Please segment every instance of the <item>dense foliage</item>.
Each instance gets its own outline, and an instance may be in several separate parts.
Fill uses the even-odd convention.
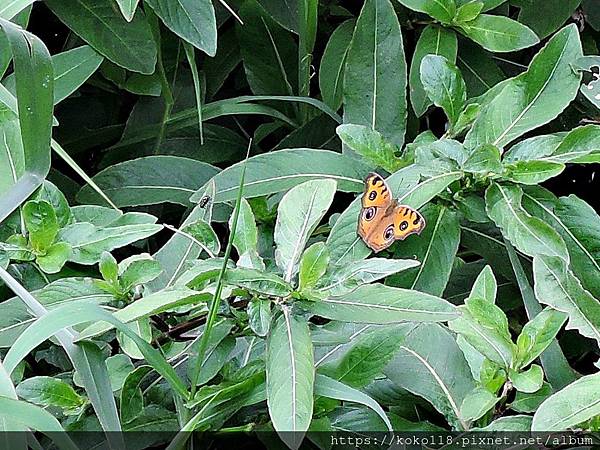
[[[1,0],[0,9],[0,279],[0,430],[37,430],[41,444],[74,449],[72,437],[47,431],[179,431],[177,435],[155,434],[127,443],[127,448],[145,448],[159,441],[170,449],[183,447],[193,430],[219,432],[194,435],[208,449],[213,440],[232,432],[277,431],[256,436],[267,448],[332,448],[317,431],[458,430],[598,430],[600,413],[600,218],[596,212],[594,169],[600,161],[600,8],[595,0],[226,0]],[[420,210],[428,223],[424,230],[374,256],[356,233],[364,177],[373,170],[383,175],[398,202]],[[10,448],[27,448],[27,435],[15,433]],[[122,435],[111,435],[114,449],[122,445]]]

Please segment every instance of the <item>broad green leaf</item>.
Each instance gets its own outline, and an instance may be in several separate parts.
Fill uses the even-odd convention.
[[[248,322],[253,332],[259,336],[263,337],[267,335],[269,331],[272,317],[271,306],[271,301],[255,298],[250,301],[247,308],[248,316]]]
[[[456,5],[455,0],[399,0],[403,5],[415,11],[425,13],[442,22],[443,23],[450,23],[455,16],[456,12]]]
[[[362,286],[349,293],[339,297],[329,297],[322,300],[302,303],[303,308],[311,313],[334,320],[362,323],[370,323],[381,324],[411,321],[442,322],[456,318],[458,313],[453,305],[438,297],[412,290],[391,287],[380,284],[371,284]]]
[[[131,71],[146,74],[154,73],[157,55],[157,49],[150,28],[142,11],[137,11],[131,22],[127,22],[115,6],[112,0],[76,0],[66,3],[59,0],[49,0],[45,3],[59,19],[63,22],[76,34],[93,47],[97,51],[116,64]]]
[[[600,373],[584,376],[558,392],[552,395],[542,403],[534,415],[531,427],[531,431],[560,431],[569,429],[599,414],[600,414]]]
[[[464,143],[471,148],[484,143],[491,143],[499,147],[503,147],[518,137],[556,118],[576,96],[580,82],[580,76],[569,66],[581,56],[581,45],[578,31],[575,25],[570,25],[557,33],[533,59],[527,71],[505,83],[500,93],[485,105]]]
[[[205,250],[212,256],[220,254],[221,245],[218,236],[210,224],[201,219],[199,219],[183,227],[183,231],[191,236],[202,245]]]
[[[61,450],[77,450],[78,448],[66,433],[61,425],[53,415],[36,405],[2,396],[0,396],[0,415],[5,416],[9,416],[13,422],[31,429],[42,432],[47,434]],[[9,431],[22,431],[22,427],[15,430],[6,430]]]
[[[355,20],[348,20],[337,27],[331,35],[324,51],[319,68],[319,85],[321,94],[325,103],[336,111],[341,106],[343,98],[343,86],[346,60],[355,24]]]
[[[514,355],[514,349],[508,329],[508,321],[502,310],[494,304],[482,299],[472,298],[467,301],[466,307],[460,307],[460,317],[452,321],[448,325],[451,330],[463,336],[465,340],[482,354],[502,367],[507,368],[512,366]]]
[[[58,242],[47,248],[44,255],[37,255],[36,262],[43,271],[47,273],[55,273],[59,272],[70,257],[72,253],[72,248],[68,243],[62,242]]]
[[[124,290],[128,291],[138,285],[144,284],[149,282],[156,278],[161,272],[160,266],[147,252],[124,259],[118,266],[121,283]]]
[[[190,205],[189,197],[220,171],[213,166],[192,159],[175,156],[148,156],[113,165],[95,175],[93,179],[106,195],[119,207],[135,206],[157,204],[168,202],[186,206]],[[105,204],[103,200],[90,186],[84,186],[78,194],[78,200],[83,203]]]
[[[230,269],[226,271],[224,279],[226,283],[250,290],[268,296],[285,297],[291,294],[293,289],[291,285],[280,277],[272,273],[251,269],[238,267],[234,269]]]
[[[319,372],[345,384],[357,388],[364,387],[373,381],[376,377],[380,375],[401,345],[406,329],[406,325],[398,326],[376,327],[352,340],[341,352],[341,356],[332,361],[325,362],[319,366]]]
[[[70,385],[59,379],[45,376],[37,376],[26,379],[17,386],[16,391],[19,397],[25,400],[43,407],[52,406],[56,406],[66,410],[78,408],[83,405],[85,401]]]
[[[460,407],[460,413],[464,420],[472,421],[480,418],[492,408],[500,399],[486,389],[481,387],[477,387],[464,398]]]
[[[321,241],[312,245],[305,250],[300,260],[299,273],[299,290],[308,289],[315,287],[326,272],[329,262],[329,251],[327,245]]]
[[[538,391],[529,394],[520,392],[517,392],[515,398],[510,405],[510,408],[515,411],[525,413],[531,413],[536,411],[544,400],[545,400],[552,394],[553,390],[550,384],[545,381],[542,386]]]
[[[466,39],[462,39],[456,62],[461,71],[466,83],[469,97],[475,97],[484,94],[495,85],[506,78],[505,74],[498,66],[491,54],[478,45]]]
[[[486,191],[486,208],[489,216],[502,231],[505,237],[518,249],[529,256],[544,255],[558,256],[566,260],[568,256],[565,244],[559,234],[547,224],[538,218],[530,215],[525,211],[521,204],[523,192],[519,187],[512,185],[504,185],[493,183]]]
[[[0,8],[0,18],[10,20],[20,12],[36,1],[34,0],[6,0]]]
[[[538,43],[539,39],[535,33],[528,27],[516,21],[504,16],[500,16],[481,14],[473,20],[469,22],[458,24],[461,32],[487,50],[494,52],[510,52],[519,50],[529,47]]]
[[[372,166],[376,167],[380,167],[391,173],[395,172],[403,163],[395,154],[397,150],[395,146],[386,141],[379,132],[363,125],[345,124],[337,127],[336,132],[345,145],[359,155]]]
[[[471,154],[464,163],[463,168],[465,171],[484,175],[493,174],[500,174],[503,169],[500,160],[500,152],[498,148],[489,144],[488,144],[477,147]]]
[[[233,244],[239,255],[252,251],[256,251],[258,243],[258,232],[256,224],[255,217],[250,205],[246,199],[242,199],[240,205],[240,209],[236,231],[233,240]],[[233,216],[231,216],[229,222],[229,228],[232,229],[232,220]]]
[[[116,336],[121,349],[125,355],[133,359],[140,360],[144,358],[143,354],[139,351],[135,342],[118,330]],[[139,320],[128,323],[128,326],[141,338],[150,344],[152,340],[152,329],[148,318],[144,318]]]
[[[410,99],[414,111],[417,116],[423,115],[431,103],[423,87],[420,74],[421,62],[426,55],[439,55],[444,57],[450,62],[455,63],[457,55],[457,41],[456,34],[451,30],[447,28],[435,25],[428,25],[422,32],[417,42],[411,63],[409,78]]]
[[[344,123],[365,125],[381,133],[386,140],[400,147],[404,144],[407,112],[406,95],[406,81],[407,71],[400,25],[390,0],[366,0],[357,22],[347,58],[344,85]]]
[[[23,217],[28,233],[28,237],[32,247],[35,251],[44,253],[51,246],[55,239],[59,229],[56,213],[51,205],[47,202],[42,200],[36,201],[31,200],[24,204],[23,211]]]
[[[422,212],[427,222],[427,226],[419,236],[411,236],[398,247],[394,254],[394,258],[415,258],[422,263],[417,267],[410,269],[390,278],[389,283],[394,286],[417,290],[441,297],[446,287],[460,240],[460,231],[458,215],[446,207],[440,207],[431,205],[424,208]]]
[[[120,10],[126,20],[129,22],[132,20],[137,8],[139,0],[116,0]]]
[[[569,315],[566,329],[576,329],[584,336],[594,339],[600,343],[600,303],[587,291],[582,287],[580,282],[568,268],[566,262],[559,258],[540,255],[534,259],[535,294],[539,302],[550,306]]]
[[[102,56],[89,46],[85,45],[57,54],[52,57],[52,62],[54,69],[54,104],[56,105],[76,91],[98,68],[104,59]],[[14,73],[3,80],[3,84],[14,94],[15,93],[14,84]]]
[[[419,261],[411,259],[397,259],[375,258],[371,258],[364,260],[358,260],[350,263],[344,267],[339,267],[333,268],[331,274],[323,279],[319,284],[319,291],[325,292],[330,296],[341,296],[352,291],[362,285],[371,283],[397,273],[420,265]]]
[[[139,366],[128,375],[124,382],[120,397],[120,418],[122,423],[125,424],[129,422],[142,413],[144,405],[144,400],[141,385],[143,380],[147,374],[151,372],[152,367],[143,365],[145,366]]]
[[[527,366],[541,354],[552,342],[568,318],[565,314],[551,308],[547,308],[539,313],[523,327],[517,339],[517,360],[515,365],[517,369]]]
[[[571,268],[576,276],[580,279],[584,287],[597,298],[600,294],[600,254],[595,250],[600,243],[600,228],[598,224],[599,217],[590,205],[573,195],[557,199],[547,191],[538,188],[526,192],[523,198],[525,207],[533,214],[550,224],[560,233],[566,243],[570,256]]]
[[[454,425],[463,429],[468,429],[468,422],[461,416],[460,407],[467,395],[476,387],[468,365],[453,336],[442,326],[435,324],[421,324],[403,340],[399,351],[384,372],[394,384],[416,395],[423,397],[428,401]]]
[[[274,320],[267,342],[266,370],[267,376],[267,403],[272,423],[279,436],[290,448],[295,449],[299,447],[310,424],[313,412],[313,390],[315,375],[315,370],[313,364],[313,352],[309,329],[306,321],[301,317],[292,315],[288,308],[284,307],[283,312]]]
[[[422,85],[430,100],[437,106],[442,108],[446,114],[451,125],[456,123],[466,101],[466,86],[459,70],[455,65],[443,56],[433,55],[427,55],[422,60],[420,68],[420,77]]]
[[[512,146],[503,156],[503,161],[506,163],[515,163],[519,161],[526,161],[540,159],[551,155],[563,140],[564,136],[556,134],[545,135],[535,136],[521,141]]]
[[[166,2],[159,0],[147,0],[147,3],[162,20],[165,25],[177,35],[197,48],[203,51],[210,56],[215,56],[217,48],[217,27],[214,9],[211,0],[177,0]]]
[[[71,260],[80,264],[94,264],[100,260],[102,252],[125,246],[131,243],[148,237],[156,233],[162,229],[162,225],[152,224],[136,224],[101,228],[86,222],[72,224],[60,230],[58,240],[66,242],[70,244],[73,251]]]
[[[561,163],[550,161],[530,160],[532,161],[520,161],[510,164],[505,165],[505,172],[503,175],[504,178],[517,183],[529,185],[536,185],[541,183],[562,173],[565,168],[565,165]]]
[[[198,292],[184,287],[177,287],[156,292],[140,299],[115,312],[114,317],[119,321],[125,323],[129,323],[154,314],[158,314],[187,304],[198,304],[209,299],[211,294]],[[101,334],[114,328],[114,324],[111,322],[91,325],[82,331],[78,338],[79,339],[89,338]]]
[[[533,393],[537,391],[542,387],[544,374],[542,369],[539,365],[533,364],[527,371],[519,372],[513,370],[509,370],[509,379],[517,391],[528,393]]]
[[[352,158],[331,151],[308,149],[288,149],[255,156],[248,159],[247,164],[247,175],[244,188],[244,198],[251,198],[285,191],[306,181],[313,180],[332,179],[337,181],[338,190],[345,192],[359,192],[363,190],[364,179],[369,171],[369,167]],[[236,196],[240,172],[242,164],[238,163],[222,171],[213,178],[216,188],[213,200],[217,202],[222,202],[234,200]],[[190,200],[194,202],[198,201],[204,195],[200,192],[193,195]]]
[[[479,298],[487,301],[491,303],[496,303],[497,288],[497,282],[493,272],[490,266],[486,265],[483,270],[479,274],[473,285],[468,298]]]
[[[333,200],[337,183],[333,180],[313,180],[304,183],[293,188],[284,195],[279,204],[277,220],[275,225],[274,240],[276,245],[275,258],[278,266],[283,272],[285,281],[290,282],[298,270],[299,261],[308,239],[327,211]]]
[[[546,0],[544,1],[518,0],[513,3],[520,8],[520,12],[518,16],[518,20],[532,29],[541,39],[545,38],[565,24],[571,17],[581,2],[581,0]]]
[[[360,403],[372,409],[384,422],[390,431],[392,431],[392,425],[386,414],[379,404],[366,394],[356,389],[350,387],[345,384],[330,378],[321,374],[317,374],[315,378],[315,393],[322,396],[348,402]]]
[[[271,18],[256,0],[246,0],[241,6],[239,13],[245,25],[235,25],[247,80],[253,93],[259,95],[294,95],[298,72],[297,57],[298,48],[291,33],[284,29]]]
[[[133,340],[144,355],[147,361],[169,382],[171,387],[180,395],[185,398],[187,394],[187,389],[174,370],[159,352],[144,341],[129,328],[109,313],[92,304],[80,304],[68,304],[54,309],[36,320],[15,342],[7,354],[5,360],[5,367],[9,373],[13,371],[17,364],[37,346],[56,333],[64,328],[87,322],[94,321],[98,322],[103,321],[110,323]]]

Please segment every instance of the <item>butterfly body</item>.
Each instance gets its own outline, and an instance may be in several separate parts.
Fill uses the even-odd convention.
[[[383,178],[375,173],[370,173],[365,180],[365,189],[362,199],[362,207],[358,222],[358,234],[369,248],[378,253],[387,248],[396,240],[403,240],[411,234],[420,234],[425,227],[425,220],[419,212],[408,206],[399,204],[397,200],[393,199],[391,191]]]

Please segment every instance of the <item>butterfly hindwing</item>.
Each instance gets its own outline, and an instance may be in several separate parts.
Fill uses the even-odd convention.
[[[419,212],[408,206],[400,205],[392,198],[392,194],[385,180],[378,174],[370,173],[365,180],[365,190],[361,201],[362,207],[358,222],[358,234],[369,248],[376,252],[380,252],[388,247],[396,240],[402,240],[414,233],[419,234],[425,228],[425,220]]]

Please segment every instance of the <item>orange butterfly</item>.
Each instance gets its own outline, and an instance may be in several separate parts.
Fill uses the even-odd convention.
[[[383,178],[375,173],[370,173],[365,180],[365,189],[362,199],[362,207],[358,222],[358,234],[369,248],[377,253],[387,248],[396,240],[403,240],[408,236],[414,233],[420,234],[426,225],[425,219],[419,212],[408,206],[398,204],[397,200],[392,198],[391,191]]]

